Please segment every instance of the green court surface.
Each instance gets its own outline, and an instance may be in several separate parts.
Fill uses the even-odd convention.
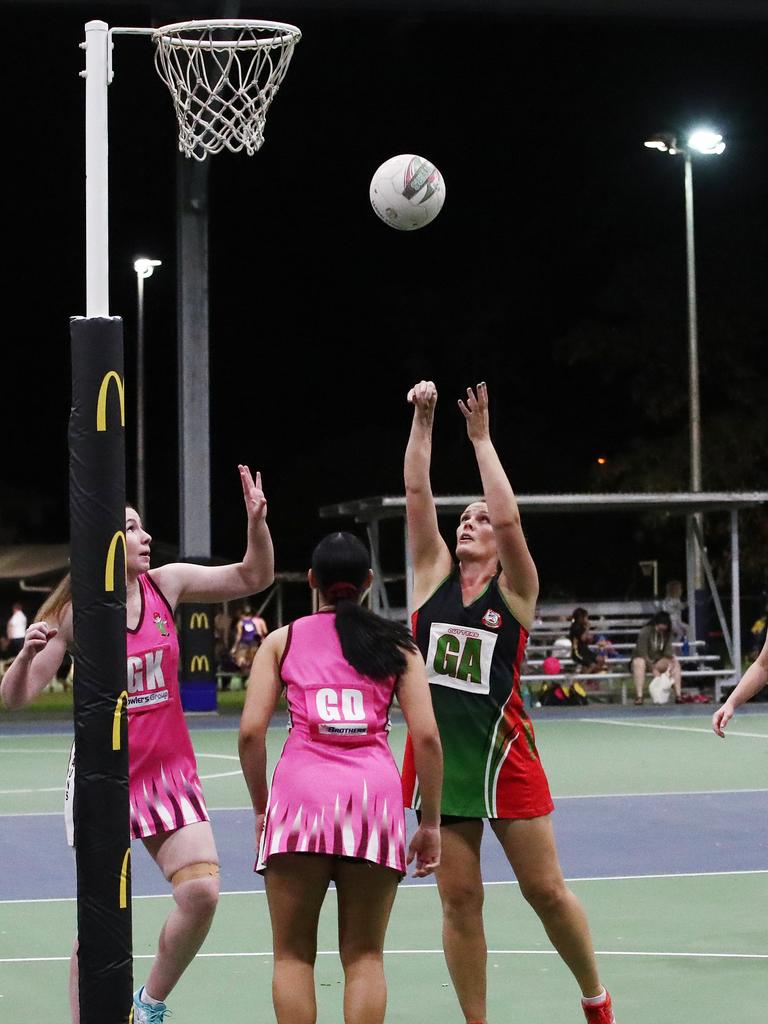
[[[715,738],[708,727],[711,709],[695,715],[610,714],[536,719],[537,738],[555,797],[562,796],[559,813],[583,824],[581,862],[606,864],[606,835],[589,827],[607,807],[616,815],[616,872],[582,872],[568,883],[586,907],[604,980],[613,994],[618,1024],[763,1024],[768,1018],[768,833],[765,777],[768,766],[768,713],[739,714],[724,742]],[[566,1024],[583,1020],[575,984],[503,866],[495,861],[487,873],[485,913],[488,939],[489,1023]],[[270,933],[264,893],[225,887],[219,910],[205,947],[170,999],[174,1024],[225,1021],[229,1024],[261,1024],[274,1020],[270,995]],[[11,885],[4,884],[0,904],[0,1020],[5,1024],[66,1024],[67,959],[74,927],[74,901],[13,899]],[[434,886],[403,886],[398,896],[387,938],[388,1022],[462,1022],[441,952],[439,900]],[[620,859],[632,847],[637,808],[657,799],[639,794],[658,794],[658,800],[703,800],[704,813],[727,817],[731,799],[752,800],[726,855],[735,866],[697,864],[697,852],[681,844],[679,873],[648,862],[642,871],[623,872]],[[0,735],[0,834],[6,838],[28,815],[58,813],[68,738],[63,734]],[[248,807],[236,757],[236,731],[233,727],[192,731],[211,809]],[[322,915],[316,975],[320,1024],[341,1023],[342,973],[336,953],[335,894],[330,891]],[[135,975],[142,980],[171,897],[138,896],[134,900]],[[278,756],[285,732],[279,728],[270,733],[270,757]],[[394,727],[391,744],[399,757],[404,730]],[[757,866],[745,869],[736,855],[743,848]],[[70,857],[61,836],[61,858]],[[22,873],[25,864],[5,866]]]

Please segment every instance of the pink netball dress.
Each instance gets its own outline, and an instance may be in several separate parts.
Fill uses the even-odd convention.
[[[343,657],[333,612],[321,612],[292,623],[281,665],[281,679],[285,684],[290,716],[290,733],[274,772],[256,869],[262,872],[271,857],[282,853],[313,853],[358,858],[405,873],[405,829],[400,777],[388,745],[389,711],[397,678],[376,681],[357,672]]]
[[[147,573],[138,577],[143,602],[137,628],[127,630],[130,825],[132,839],[174,830],[193,822],[209,820],[192,746],[181,703],[178,679],[179,648],[172,609]]]

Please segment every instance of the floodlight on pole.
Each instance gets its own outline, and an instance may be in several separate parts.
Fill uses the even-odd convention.
[[[145,258],[137,258],[134,263],[134,270],[141,279],[146,279],[152,276],[155,267],[162,265],[163,261]]]
[[[144,300],[143,289],[144,281],[152,276],[156,267],[161,266],[163,261],[141,257],[136,259],[133,264],[137,277],[136,392],[137,413],[136,418],[136,503],[139,514],[146,519],[145,453],[144,408]]]
[[[714,131],[707,129],[698,129],[689,136],[687,146],[691,149],[703,155],[720,155],[726,148],[722,135]]]
[[[660,133],[645,140],[644,146],[674,156],[683,155],[684,161],[688,325],[689,381],[690,486],[692,492],[700,492],[702,488],[699,372],[698,351],[698,333],[693,198],[692,155],[719,155],[726,149],[722,134],[710,128],[694,129],[689,135],[686,142],[679,145],[675,134]],[[694,545],[692,573],[694,589],[701,589],[704,581],[700,553]],[[696,518],[700,529],[700,514]]]

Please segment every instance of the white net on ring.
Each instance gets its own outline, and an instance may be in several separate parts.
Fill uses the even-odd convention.
[[[201,161],[225,148],[237,152],[244,149],[251,156],[264,143],[264,130],[267,111],[287,71],[295,44],[302,38],[299,29],[292,25],[276,22],[235,20],[213,20],[181,23],[160,27],[151,35],[155,45],[155,64],[158,72],[169,88],[176,111],[179,127],[179,149],[187,156]]]

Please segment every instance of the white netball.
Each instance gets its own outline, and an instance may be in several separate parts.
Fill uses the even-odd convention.
[[[382,221],[395,229],[406,231],[416,230],[431,222],[439,213],[444,203],[446,191],[444,180],[438,169],[428,159],[412,154],[401,154],[386,160],[375,172],[370,184],[369,194],[372,207]]]

